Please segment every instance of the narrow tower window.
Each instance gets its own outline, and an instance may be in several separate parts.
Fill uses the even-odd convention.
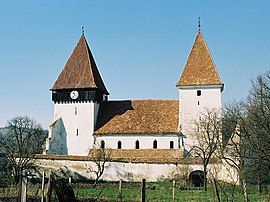
[[[79,130],[77,128],[76,132],[76,136],[80,135],[79,134]]]
[[[174,142],[172,141],[170,141],[170,149],[174,149]]]
[[[140,141],[136,140],[135,145],[135,149],[139,149],[139,142]]]
[[[116,148],[121,149],[122,149],[122,145],[121,141],[118,141],[118,147]]]
[[[77,107],[75,107],[75,115],[77,115]]]
[[[105,149],[105,144],[104,140],[101,140],[100,145],[101,149]]]
[[[201,90],[197,90],[197,96],[201,96]]]
[[[200,105],[200,101],[198,101],[198,105]]]
[[[153,142],[153,148],[156,149],[157,149],[157,141],[155,139]]]

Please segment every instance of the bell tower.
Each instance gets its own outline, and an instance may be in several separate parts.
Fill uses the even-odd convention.
[[[192,48],[186,63],[185,67],[179,80],[176,85],[179,91],[179,127],[182,134],[184,138],[184,146],[188,151],[194,144],[196,140],[192,136],[192,132],[195,128],[195,121],[200,121],[201,114],[204,114],[206,109],[213,110],[221,110],[221,94],[223,90],[224,86],[219,75],[213,59],[202,34],[199,25],[199,30]]]
[[[53,121],[49,128],[49,135],[46,146],[47,153],[75,155],[88,155],[89,149],[92,148],[93,142],[93,134],[95,127],[100,102],[106,101],[109,94],[103,82],[100,74],[83,32],[79,40],[69,59],[66,63],[62,71],[51,89],[52,93],[52,100],[54,103],[54,116]]]

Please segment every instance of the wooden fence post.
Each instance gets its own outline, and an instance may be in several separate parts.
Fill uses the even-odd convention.
[[[45,172],[43,169],[42,174],[42,188],[41,186],[42,190],[41,202],[44,202],[44,193],[45,179]]]
[[[23,171],[22,179],[21,194],[21,202],[26,202],[27,200],[27,176],[25,171]]]
[[[146,180],[144,179],[142,179],[141,188],[141,202],[145,202],[146,200]]]
[[[172,191],[173,197],[173,202],[175,201],[175,189],[176,183],[174,179],[173,182],[173,187]]]
[[[53,187],[53,176],[51,170],[49,173],[48,187],[46,197],[46,202],[51,202],[52,193]]]
[[[121,202],[122,202],[122,179],[120,179],[119,182],[119,187],[118,200]]]

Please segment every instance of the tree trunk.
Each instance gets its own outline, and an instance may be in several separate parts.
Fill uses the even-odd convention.
[[[261,195],[262,191],[262,182],[260,181],[259,180],[258,185],[259,192]]]
[[[27,202],[27,176],[25,172],[24,170],[22,178],[21,194],[21,202]]]
[[[17,182],[17,202],[20,202],[21,201],[21,197],[22,185],[22,181],[20,177],[18,184]]]
[[[52,193],[53,187],[53,177],[51,172],[50,171],[49,176],[48,187],[46,197],[46,202],[51,202]]]
[[[217,201],[220,202],[221,202],[221,200],[219,191],[216,180],[215,178],[213,179],[215,191]]]
[[[22,184],[22,174],[21,172],[17,170],[16,172],[15,181],[15,182],[17,186],[17,193],[18,191],[17,196],[17,200],[18,202],[21,201]]]
[[[204,170],[203,179],[204,186],[204,190],[207,191],[207,177],[206,166],[204,166]]]

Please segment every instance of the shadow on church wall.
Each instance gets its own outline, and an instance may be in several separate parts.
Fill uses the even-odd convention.
[[[62,118],[59,118],[54,124],[51,129],[51,136],[49,149],[48,154],[57,154],[64,155],[68,154],[67,141],[67,134]]]

